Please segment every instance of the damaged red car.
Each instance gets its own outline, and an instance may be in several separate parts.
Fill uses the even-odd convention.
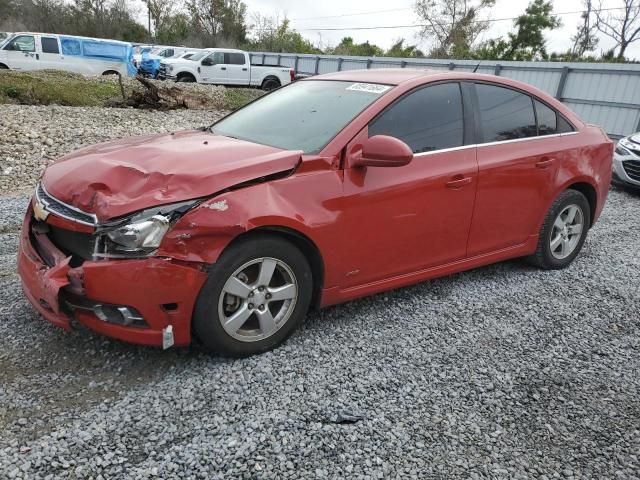
[[[114,141],[78,150],[49,167],[37,187],[23,224],[18,264],[25,295],[45,319],[66,329],[75,321],[105,335],[130,342],[155,346],[188,345],[195,336],[214,351],[240,357],[269,350],[284,341],[302,321],[309,308],[329,305],[515,257],[527,257],[540,268],[559,269],[571,264],[603,209],[611,177],[613,144],[600,128],[587,125],[561,103],[533,87],[504,78],[466,73],[392,69],[343,72],[306,79],[269,94],[204,129]]]

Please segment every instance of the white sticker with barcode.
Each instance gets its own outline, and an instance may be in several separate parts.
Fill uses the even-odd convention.
[[[368,93],[382,94],[391,88],[390,86],[377,84],[365,83],[356,83],[349,86],[346,90],[367,92]]]

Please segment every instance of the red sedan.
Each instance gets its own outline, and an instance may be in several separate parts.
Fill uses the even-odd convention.
[[[269,350],[284,341],[302,321],[311,305],[321,307],[515,257],[527,257],[540,268],[557,269],[568,266],[580,252],[588,231],[602,212],[611,178],[613,144],[600,128],[587,125],[561,103],[531,86],[495,76],[394,69],[341,72],[300,81],[267,95],[205,129],[127,139],[85,148],[66,156],[46,170],[24,221],[19,254],[19,271],[27,298],[47,320],[66,329],[75,320],[102,334],[135,343],[164,346],[189,344],[194,334],[208,347],[225,355],[242,356]]]

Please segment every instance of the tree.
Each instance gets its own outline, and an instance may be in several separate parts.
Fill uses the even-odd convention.
[[[281,22],[277,16],[269,17],[256,14],[253,18],[253,23],[252,28],[255,37],[253,41],[249,42],[248,48],[253,50],[275,52],[308,53],[323,53],[318,49],[311,42],[307,40],[298,32],[290,28],[290,21],[285,17]]]
[[[187,39],[191,36],[191,25],[188,16],[182,12],[168,17],[162,22],[161,27],[156,30],[155,35],[156,41],[162,44],[169,45],[180,45],[190,43]]]
[[[508,56],[516,60],[538,60],[547,56],[546,47],[546,40],[544,36],[544,31],[558,28],[561,24],[560,19],[552,14],[553,6],[551,1],[541,0],[533,0],[528,6],[524,14],[518,17],[514,22],[517,32],[509,34],[510,42],[510,47],[508,52]]]
[[[404,41],[406,41],[402,38],[397,40],[385,54],[385,56],[392,57],[424,57],[424,53],[420,50],[414,45],[410,45],[404,46]]]
[[[201,36],[202,43],[207,46],[216,46],[222,43],[238,45],[246,40],[246,26],[245,21],[247,6],[240,0],[188,0],[186,5],[189,13],[191,22],[194,28]]]
[[[496,0],[417,0],[414,8],[417,15],[424,24],[420,33],[421,38],[433,40],[434,44],[431,55],[435,57],[445,58],[454,56],[463,57],[467,55],[480,34],[488,29],[489,25],[486,21],[479,20],[482,12],[494,6]]]
[[[619,48],[617,60],[625,60],[625,53],[629,45],[636,41],[640,40],[640,0],[621,0],[624,5],[621,7],[622,13],[604,13],[601,2],[598,8],[594,10],[596,18],[596,28],[602,33],[615,41],[615,48]]]
[[[343,37],[340,43],[332,49],[329,49],[327,53],[335,55],[356,56],[384,56],[384,50],[375,44],[371,44],[367,41],[360,44],[355,44],[352,37]]]
[[[595,50],[599,42],[597,35],[597,27],[591,20],[593,12],[593,0],[583,0],[584,7],[585,9],[581,16],[582,22],[578,27],[576,34],[572,38],[574,43],[570,53],[577,58],[583,57],[585,53]]]
[[[172,18],[172,13],[174,5],[174,0],[145,0],[146,6],[147,4],[148,13],[153,23],[154,29],[156,36],[158,31],[163,29],[164,23]]]

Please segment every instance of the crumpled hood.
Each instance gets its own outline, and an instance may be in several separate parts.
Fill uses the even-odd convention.
[[[636,133],[636,134],[630,136],[629,138],[634,142],[638,144],[640,144],[640,133]]]
[[[43,177],[43,185],[49,194],[64,202],[89,213],[93,213],[102,221],[122,216],[141,209],[208,196],[235,185],[261,177],[294,169],[301,160],[302,151],[288,151],[200,131],[187,131],[173,134],[165,134],[130,138],[87,147],[65,156],[46,170]]]

